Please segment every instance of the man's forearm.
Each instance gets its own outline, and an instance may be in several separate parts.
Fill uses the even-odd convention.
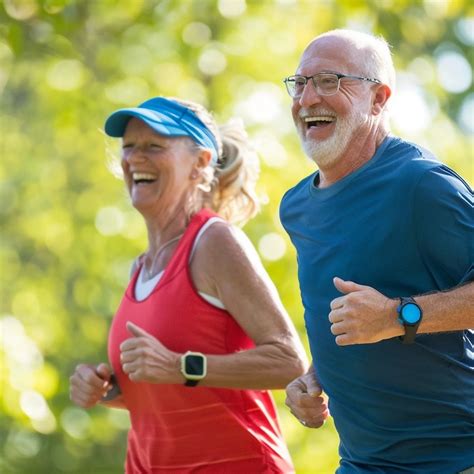
[[[470,329],[474,329],[474,281],[446,291],[438,292],[414,297],[417,302],[423,310],[423,318],[417,332],[420,333],[430,333]]]
[[[403,325],[398,322],[397,309],[400,303],[399,298],[389,298],[374,288],[349,281],[345,281],[336,277],[334,281],[335,286],[343,295],[331,301],[331,311],[328,316],[331,326],[331,332],[336,336],[335,340],[338,345],[343,345],[373,343],[399,336],[403,336],[405,332]],[[416,333],[436,333],[462,330],[474,328],[474,281],[449,290],[420,295],[413,295],[416,301],[423,311],[423,317]]]

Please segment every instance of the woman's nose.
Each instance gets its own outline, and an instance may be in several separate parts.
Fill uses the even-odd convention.
[[[130,163],[137,162],[142,162],[146,160],[147,158],[146,149],[147,148],[142,146],[136,145],[132,146],[134,147],[130,147],[123,150],[123,159]]]

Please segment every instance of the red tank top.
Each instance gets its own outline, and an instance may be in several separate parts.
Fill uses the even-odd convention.
[[[124,402],[130,413],[131,427],[128,436],[126,467],[127,474],[170,472],[174,474],[195,473],[239,474],[244,473],[293,473],[294,469],[279,427],[275,405],[269,391],[208,388],[201,386],[187,388],[183,385],[138,383],[131,382],[121,369],[119,345],[131,336],[125,328],[126,321],[132,321],[160,340],[170,350],[183,353],[189,350],[210,354],[227,354],[256,347],[228,312],[211,305],[199,295],[193,285],[188,264],[194,240],[199,230],[214,213],[203,209],[193,217],[155,289],[144,301],[134,299],[134,288],[140,269],[135,272],[113,321],[109,336],[109,358],[123,394]]]

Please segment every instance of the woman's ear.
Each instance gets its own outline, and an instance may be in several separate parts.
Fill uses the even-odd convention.
[[[384,108],[386,103],[391,95],[391,90],[389,86],[385,84],[381,84],[376,86],[375,93],[373,97],[372,111],[374,115],[378,115],[382,112]]]
[[[197,179],[200,175],[203,169],[207,167],[211,161],[212,155],[211,151],[207,149],[200,149],[194,166],[191,175],[191,179]]]
[[[198,167],[202,169],[206,168],[209,164],[210,163],[212,158],[212,154],[210,150],[208,149],[200,149],[200,152],[198,156]]]

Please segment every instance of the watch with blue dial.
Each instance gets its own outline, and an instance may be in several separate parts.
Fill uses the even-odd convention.
[[[400,297],[400,304],[397,308],[398,318],[399,323],[404,325],[405,335],[400,337],[403,344],[410,344],[414,342],[418,327],[419,327],[423,314],[422,310],[413,297]]]

